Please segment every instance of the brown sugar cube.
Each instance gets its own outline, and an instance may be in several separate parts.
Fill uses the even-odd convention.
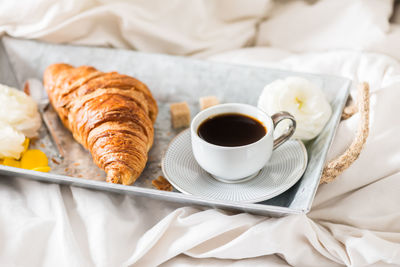
[[[200,109],[203,110],[215,105],[218,105],[220,103],[217,97],[215,96],[205,96],[207,97],[202,97],[199,99]]]
[[[152,184],[156,189],[166,191],[172,191],[173,189],[172,185],[162,176],[160,176],[156,179],[152,180]]]
[[[191,120],[189,105],[185,102],[182,102],[178,103],[174,103],[170,105],[170,109],[171,117],[172,124],[175,129],[183,127],[188,127],[190,124],[190,118]]]

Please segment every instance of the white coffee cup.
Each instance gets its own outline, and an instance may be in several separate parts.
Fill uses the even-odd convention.
[[[296,127],[296,122],[293,116],[286,112],[279,112],[270,117],[264,112],[255,106],[237,103],[217,105],[206,109],[196,115],[191,124],[191,139],[194,156],[198,164],[215,178],[223,182],[232,183],[241,182],[255,177],[260,170],[264,167],[270,158],[273,150],[286,141],[293,135]],[[199,137],[198,133],[198,129],[202,122],[212,117],[228,113],[234,113],[246,115],[256,119],[263,124],[266,129],[266,133],[262,138],[255,142],[247,145],[230,147],[212,144]],[[273,134],[275,126],[284,119],[288,119],[292,122],[285,133],[274,140]]]

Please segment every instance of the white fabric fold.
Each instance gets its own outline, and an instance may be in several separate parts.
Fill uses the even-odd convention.
[[[188,3],[183,0],[172,0],[167,3],[161,0],[128,2],[124,1],[93,1],[65,0],[59,1],[45,0],[40,2],[32,1],[19,1],[17,5],[11,2],[4,2],[0,11],[0,33],[6,33],[15,37],[34,38],[57,43],[67,42],[77,44],[110,46],[122,48],[131,48],[147,52],[169,53],[179,55],[204,55],[241,47],[254,41],[256,33],[256,25],[268,11],[270,0],[253,0],[250,6],[242,0],[231,0],[209,1],[195,0]]]

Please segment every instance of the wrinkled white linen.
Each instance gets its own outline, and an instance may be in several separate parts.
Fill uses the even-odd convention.
[[[67,42],[75,44],[113,46],[123,48],[131,48],[146,52],[152,52],[169,53],[179,55],[190,55],[195,54],[202,55],[224,51],[241,47],[253,41],[256,33],[256,25],[267,12],[269,0],[252,0],[251,5],[246,5],[244,0],[226,0],[212,1],[192,0],[189,5],[186,0],[171,0],[167,2],[162,0],[144,1],[113,1],[69,0],[55,1],[51,0],[39,1],[21,0],[17,5],[12,1],[3,0],[1,5],[0,16],[3,20],[0,26],[0,32],[6,32],[15,37],[35,38],[58,43]]]
[[[0,177],[0,266],[154,266],[160,264],[167,266],[249,266],[285,266],[289,264],[298,266],[377,265],[400,265],[400,212],[398,207],[400,182],[400,104],[400,68],[398,47],[400,36],[397,25],[388,24],[392,1],[337,1],[329,0],[305,2],[285,1],[285,5],[264,1],[196,1],[139,1],[129,3],[124,1],[64,1],[52,2],[48,1],[0,1],[0,32],[19,37],[36,38],[48,41],[95,45],[105,45],[181,55],[193,55],[217,61],[272,67],[291,70],[334,74],[352,78],[354,82],[367,81],[371,87],[371,110],[370,135],[359,159],[334,182],[319,187],[311,212],[305,216],[289,216],[281,218],[270,218],[245,214],[232,214],[219,210],[184,207],[147,198],[118,195],[72,187],[41,183],[18,178]],[[332,158],[343,152],[351,142],[357,128],[358,114],[340,124],[328,158]],[[258,47],[242,48],[257,40]],[[286,34],[296,26],[298,34]],[[258,32],[255,25],[263,19]],[[354,87],[351,96],[356,97]]]
[[[364,48],[385,38],[385,34],[389,31],[390,25],[388,20],[392,10],[392,0],[355,0],[351,1],[343,0],[328,0],[324,1],[317,1],[313,4],[302,1],[293,1],[288,4],[283,2],[278,2],[273,14],[265,21],[260,24],[260,33],[257,39],[257,45],[270,45],[294,51],[311,51],[343,48],[354,49]],[[285,25],[285,28],[281,29],[281,25]]]

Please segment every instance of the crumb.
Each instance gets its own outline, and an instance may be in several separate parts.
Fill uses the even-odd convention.
[[[152,184],[156,189],[166,191],[172,191],[173,189],[172,185],[162,176],[158,176],[158,178],[153,180],[152,179]]]
[[[46,147],[45,144],[41,143],[40,146],[41,148],[45,148]]]
[[[199,100],[200,109],[203,110],[215,105],[218,105],[220,103],[217,97],[215,96],[208,96],[204,97],[201,97]]]
[[[83,178],[84,177],[80,174],[76,176],[79,178]]]
[[[55,158],[53,158],[51,159],[53,163],[58,164],[56,165],[60,164]]]
[[[188,127],[190,124],[190,118],[191,120],[189,105],[185,102],[182,102],[178,103],[174,103],[170,105],[171,120],[172,122],[173,128],[178,129],[176,128]]]
[[[72,165],[79,166],[81,164],[78,162],[76,162]]]
[[[65,168],[64,171],[67,172],[69,171],[69,168]]]

